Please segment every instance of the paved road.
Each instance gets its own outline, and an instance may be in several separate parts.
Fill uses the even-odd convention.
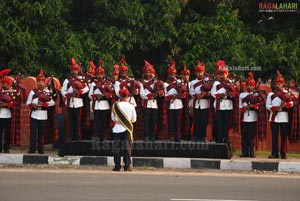
[[[159,173],[148,171],[141,171],[126,173],[116,173],[105,170],[69,170],[11,169],[2,168],[0,171],[0,201],[100,201],[98,200],[125,201],[198,201],[240,200],[279,201],[295,201],[300,200],[300,176],[291,174],[283,176],[243,174],[242,175],[218,173],[171,173],[164,171]]]

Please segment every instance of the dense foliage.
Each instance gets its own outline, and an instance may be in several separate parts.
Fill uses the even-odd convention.
[[[87,70],[89,60],[94,60],[97,65],[99,59],[103,60],[109,72],[114,63],[119,62],[119,57],[124,57],[131,68],[132,73],[139,77],[145,59],[153,63],[160,77],[163,77],[170,59],[175,59],[179,70],[183,69],[181,64],[186,63],[192,70],[197,59],[201,59],[205,64],[209,73],[213,73],[216,61],[221,58],[225,59],[228,66],[250,66],[259,67],[262,71],[255,71],[255,76],[266,79],[275,74],[275,69],[280,69],[287,78],[294,78],[299,81],[300,71],[299,67],[300,49],[300,18],[299,13],[258,13],[258,1],[230,0],[54,0],[41,0],[37,1],[23,0],[1,0],[0,5],[0,66],[13,68],[13,73],[20,72],[25,75],[36,75],[42,66],[47,75],[53,74],[61,79],[69,74],[68,66],[72,55]],[[243,70],[234,72],[238,74],[244,74]]]

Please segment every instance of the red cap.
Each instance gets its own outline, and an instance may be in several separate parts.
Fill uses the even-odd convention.
[[[167,71],[168,74],[176,74],[177,72],[176,68],[176,64],[174,60],[171,60],[170,63],[170,65]]]
[[[8,76],[6,76],[1,79],[1,83],[4,83],[2,84],[6,83],[11,84],[14,80],[14,79]]]
[[[129,92],[127,88],[125,87],[124,87],[120,89],[119,92],[119,96],[122,97],[127,97],[129,94]]]
[[[96,68],[95,72],[97,73],[95,74],[99,74],[104,75],[105,73],[105,72],[104,68],[103,68],[99,66],[100,67]]]
[[[284,84],[285,81],[284,80],[282,75],[278,69],[277,72],[277,77],[275,81],[276,83],[280,82],[278,83]]]
[[[96,70],[96,74],[99,74],[104,75],[105,74],[104,65],[102,60],[100,60],[99,65],[98,69],[97,67]]]
[[[122,57],[120,60],[121,62],[120,71],[123,72],[128,72],[128,66],[126,62]]]
[[[250,72],[248,74],[249,78],[246,80],[246,84],[251,86],[255,86],[255,82],[253,74]]]
[[[143,71],[144,73],[147,72],[151,72],[151,69],[154,69],[152,64],[151,64],[146,60],[144,60],[145,64],[143,67]]]
[[[195,61],[197,62],[197,64],[194,68],[195,72],[201,71],[199,72],[205,72],[205,64],[204,64],[199,60]]]
[[[14,80],[10,77],[8,75],[11,70],[12,69],[4,69],[0,71],[0,75],[1,81],[2,83],[6,83],[11,84],[13,81]]]
[[[46,77],[45,79],[44,73],[42,69],[41,68],[39,74],[36,78],[37,82],[41,81],[45,81]]]
[[[87,71],[88,73],[94,75],[95,73],[96,66],[95,65],[93,61],[90,61],[89,64],[90,66]]]
[[[181,73],[183,75],[190,75],[190,70],[188,69],[186,64],[183,64],[184,68]]]
[[[71,71],[75,70],[79,72],[80,71],[81,71],[80,67],[77,63],[74,57],[72,57],[71,60],[71,65],[68,67],[70,67],[70,71]]]
[[[0,71],[0,77],[7,76],[11,70],[12,69],[4,69]]]
[[[218,60],[216,64],[216,74],[228,74],[229,70],[228,72],[228,68],[227,68],[224,60]]]

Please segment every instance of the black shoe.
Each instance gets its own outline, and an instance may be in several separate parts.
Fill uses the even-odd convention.
[[[241,154],[240,157],[249,157],[249,155],[243,154]]]
[[[120,172],[120,168],[116,168],[116,167],[111,170],[113,171]]]
[[[286,155],[281,155],[281,159],[287,159]]]
[[[40,154],[44,154],[44,152],[45,151],[41,150],[37,152]]]
[[[277,155],[270,155],[268,158],[272,159],[279,158],[279,156]]]
[[[26,153],[30,154],[34,154],[36,152],[31,150]]]
[[[253,154],[250,154],[251,159],[252,158],[256,158],[257,157]]]
[[[4,153],[9,153],[9,150],[8,149],[4,149]]]
[[[124,171],[132,171],[132,168],[130,167],[124,167]]]

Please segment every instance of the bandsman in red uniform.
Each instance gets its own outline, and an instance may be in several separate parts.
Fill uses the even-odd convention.
[[[155,130],[157,124],[158,116],[158,107],[157,98],[162,95],[157,93],[155,89],[155,84],[156,80],[152,78],[151,72],[154,66],[149,63],[149,62],[145,60],[145,64],[143,68],[143,80],[141,80],[141,84],[140,95],[142,99],[143,114],[144,120],[144,130],[145,140],[148,141],[155,141],[156,139],[156,134],[157,134]]]
[[[36,135],[38,136],[37,149],[39,154],[43,154],[44,153],[43,146],[43,137],[45,133],[45,129],[47,118],[48,120],[47,108],[51,106],[54,106],[55,103],[52,98],[52,94],[50,92],[46,87],[45,89],[45,77],[43,72],[41,68],[39,75],[36,77],[37,85],[37,89],[34,89],[30,91],[26,104],[27,105],[31,108],[30,119],[30,147],[28,153],[35,153],[36,149]]]
[[[83,102],[82,95],[88,92],[89,90],[88,86],[86,85],[85,81],[82,76],[77,75],[81,70],[79,66],[74,58],[71,59],[72,64],[70,66],[70,70],[72,75],[68,78],[64,80],[63,85],[61,91],[62,94],[66,100],[65,103],[68,109],[68,120],[69,136],[69,140],[72,141],[78,141],[79,139],[79,133],[80,111],[83,106]]]
[[[176,65],[174,60],[172,60],[168,69],[167,72],[168,75],[167,82],[164,83],[164,88],[165,96],[167,103],[167,109],[168,123],[169,137],[171,141],[175,141],[178,142],[180,141],[179,137],[180,117],[180,113],[183,106],[181,98],[182,98],[180,93],[179,91],[179,87],[181,84],[181,80],[177,79],[176,76],[177,71],[175,65]]]
[[[270,111],[270,115],[269,119],[271,127],[272,137],[272,150],[271,154],[268,158],[279,158],[278,140],[279,134],[279,130],[280,128],[281,143],[280,154],[282,159],[286,159],[287,144],[286,145],[289,121],[288,115],[288,111],[293,108],[293,102],[292,97],[283,87],[285,82],[278,69],[277,73],[277,77],[275,81],[275,85],[276,89],[268,94],[266,104],[266,108]]]
[[[221,60],[219,60],[216,64],[216,74],[218,74],[219,79],[214,81],[211,91],[211,94],[214,99],[215,97],[214,106],[216,113],[216,127],[217,131],[216,140],[217,143],[228,143],[229,141],[229,136],[230,114],[232,109],[233,111],[233,100],[235,97],[235,90],[232,85],[233,84],[229,82],[228,78],[228,74],[229,72],[227,67],[226,66],[225,61]]]
[[[206,142],[206,134],[208,121],[209,117],[210,97],[210,91],[211,87],[210,80],[205,75],[205,65],[199,60],[198,59],[197,64],[194,68],[196,79],[191,82],[190,90],[190,94],[193,98],[193,106],[194,128],[194,135],[195,141]]]
[[[299,87],[296,86],[296,82],[294,80],[290,80],[289,83],[289,88],[288,90],[292,97],[294,103],[293,107],[293,111],[289,112],[289,122],[290,132],[289,136],[288,136],[291,143],[298,142],[300,142],[300,122],[299,103]]]
[[[241,157],[255,157],[254,150],[254,138],[256,133],[258,116],[259,103],[256,101],[258,94],[254,93],[254,88],[256,83],[254,79],[253,75],[250,71],[249,73],[249,77],[246,81],[247,89],[247,91],[240,94],[239,99],[239,106],[241,113],[242,122],[241,123],[241,130],[242,140],[241,138],[242,152]]]
[[[5,69],[0,72],[1,85],[2,87],[0,94],[0,143],[1,149],[0,147],[0,152],[1,154],[3,149],[4,153],[9,153],[10,143],[10,129],[12,116],[12,112],[11,110],[13,106],[14,102],[14,95],[12,92],[12,87],[11,87],[13,80],[12,78],[7,75],[10,71],[10,69]],[[2,144],[2,141],[2,132],[4,135],[4,140]]]
[[[94,80],[91,84],[89,92],[89,97],[92,101],[92,108],[94,112],[96,131],[96,137],[97,137],[102,141],[103,141],[105,136],[105,132],[108,130],[110,105],[113,94],[113,89],[112,84],[109,80],[105,79],[105,71],[101,64],[99,67],[95,69],[95,74],[96,78]]]
[[[184,98],[182,100],[183,106],[182,110],[181,115],[180,127],[181,139],[186,140],[190,140],[191,138],[191,129],[192,119],[190,115],[190,110],[192,106],[192,98],[191,98],[189,93],[190,83],[190,70],[188,69],[186,64],[183,64],[184,67],[181,73],[182,79],[182,83],[187,89],[187,91],[188,95]]]

